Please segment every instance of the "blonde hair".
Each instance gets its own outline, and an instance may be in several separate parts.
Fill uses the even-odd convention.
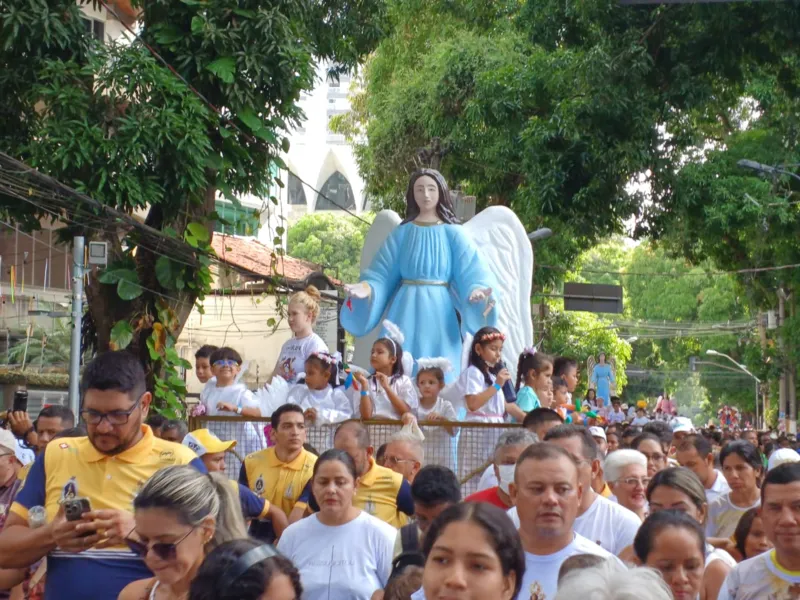
[[[301,304],[311,316],[314,323],[319,315],[320,309],[321,293],[315,286],[310,285],[303,291],[297,292],[290,297],[289,304]]]
[[[197,527],[208,516],[214,517],[216,524],[215,533],[209,544],[209,550],[221,544],[232,540],[247,538],[247,533],[241,510],[240,500],[229,480],[225,477],[216,473],[203,474],[191,465],[166,467],[156,472],[145,484],[134,500],[134,509],[162,508],[173,511],[180,521],[187,525]]]

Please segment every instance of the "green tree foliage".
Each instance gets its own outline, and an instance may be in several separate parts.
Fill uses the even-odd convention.
[[[596,241],[622,231],[625,220],[643,215],[644,192],[626,184],[644,172],[656,177],[664,170],[676,168],[702,140],[717,133],[724,118],[739,104],[740,91],[757,67],[772,64],[776,84],[788,87],[796,82],[789,66],[797,61],[794,52],[799,35],[797,2],[684,4],[664,6],[621,6],[617,0],[492,2],[437,0],[391,3],[392,34],[382,41],[366,69],[363,94],[355,99],[353,115],[341,123],[342,130],[367,141],[356,149],[369,194],[389,204],[398,202],[419,150],[437,136],[448,150],[441,168],[452,183],[478,196],[480,202],[510,204],[530,230],[546,225],[557,231],[560,239],[541,251],[550,264],[567,264]],[[552,271],[538,270],[537,277],[553,279]]]
[[[354,217],[330,213],[313,213],[303,217],[288,229],[287,238],[287,252],[294,257],[310,261],[323,266],[329,274],[344,282],[355,282],[359,280],[361,251],[372,219],[370,214],[364,223]]]
[[[631,346],[623,339],[618,336],[611,320],[591,313],[554,310],[551,314],[551,321],[548,332],[548,337],[544,350],[555,356],[566,356],[578,360],[580,364],[579,371],[580,382],[576,392],[580,398],[588,388],[588,373],[586,373],[586,360],[591,356],[596,356],[602,350],[610,357],[615,357],[617,367],[615,375],[617,393],[621,394],[628,381],[625,369],[631,357]]]
[[[217,116],[141,44],[100,45],[85,32],[76,0],[4,0],[0,2],[0,87],[4,92],[0,110],[0,147],[12,156],[120,211],[144,213],[146,226],[184,240],[198,251],[194,264],[180,264],[112,227],[87,226],[95,217],[78,205],[56,216],[70,226],[60,230],[66,240],[76,233],[109,242],[112,265],[100,278],[92,276],[87,291],[90,316],[96,327],[99,351],[122,346],[124,340],[163,375],[155,381],[158,399],[173,412],[180,409],[177,367],[183,365],[172,345],[194,304],[210,289],[209,233],[213,228],[215,199],[219,193],[235,202],[236,195],[250,194],[267,199],[271,183],[270,164],[283,166],[278,155],[288,149],[287,130],[304,119],[297,103],[302,92],[313,88],[316,60],[331,62],[334,73],[352,69],[375,45],[385,30],[385,9],[382,0],[359,1],[357,10],[346,0],[283,0],[266,4],[255,0],[151,0],[140,3],[140,36],[221,113]],[[0,213],[28,230],[39,228],[40,218],[55,218],[52,207],[31,205],[0,192]],[[114,327],[122,320],[131,327]]]

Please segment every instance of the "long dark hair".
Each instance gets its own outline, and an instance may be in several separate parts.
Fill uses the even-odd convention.
[[[760,508],[751,508],[742,515],[737,526],[733,536],[737,550],[738,550],[744,559],[752,558],[751,556],[747,556],[745,549],[746,541],[752,528],[755,518],[760,517]]]
[[[508,576],[512,571],[515,575],[515,587],[512,598],[516,598],[520,590],[524,576],[526,567],[525,555],[519,535],[512,522],[504,510],[487,503],[475,502],[456,504],[448,508],[435,518],[426,535],[422,545],[422,550],[427,560],[435,543],[450,524],[460,522],[472,523],[483,529],[498,557],[503,575]]]
[[[380,338],[372,345],[380,344],[386,348],[390,355],[396,359],[392,367],[390,382],[393,383],[399,378],[404,375],[404,370],[402,362],[403,354],[403,349],[401,344],[387,337]]]
[[[410,177],[406,195],[406,216],[400,225],[411,222],[421,213],[419,207],[414,197],[414,186],[416,182],[420,177],[427,176],[431,177],[436,183],[439,190],[439,200],[436,207],[436,211],[439,219],[448,224],[459,224],[459,221],[455,215],[451,197],[447,183],[443,176],[439,171],[425,168],[414,172]]]
[[[489,374],[495,374],[504,367],[501,361],[491,370],[484,360],[480,357],[475,349],[476,344],[483,346],[497,338],[488,339],[492,336],[502,335],[498,329],[493,327],[483,327],[477,331],[473,339],[472,346],[470,350],[469,363],[479,369],[484,376],[484,380],[487,386],[491,386],[493,383]]]
[[[701,554],[705,556],[705,548],[706,540],[704,531],[700,523],[688,515],[677,510],[665,510],[650,514],[640,527],[634,539],[633,548],[638,559],[645,564],[658,534],[665,529],[670,528],[682,529],[691,533],[697,538],[698,546]]]

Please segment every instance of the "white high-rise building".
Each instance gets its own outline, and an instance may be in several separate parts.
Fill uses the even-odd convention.
[[[317,67],[318,84],[310,94],[302,94],[300,105],[308,119],[290,135],[290,150],[284,157],[289,173],[281,173],[286,184],[281,193],[282,204],[289,207],[289,221],[295,221],[307,213],[319,211],[342,211],[337,204],[359,214],[365,210],[364,183],[360,175],[352,149],[342,135],[331,132],[329,122],[332,117],[349,112],[350,104],[348,97],[352,81],[350,76],[342,75],[338,82],[327,80],[326,65],[320,63]]]

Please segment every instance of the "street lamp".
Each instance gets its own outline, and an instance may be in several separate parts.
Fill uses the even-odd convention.
[[[800,181],[800,176],[795,173],[779,167],[775,167],[747,159],[742,159],[737,162],[738,167],[749,169],[769,175],[782,174],[788,175]]]
[[[708,349],[705,353],[710,356],[719,356],[727,359],[737,367],[755,380],[755,399],[756,421],[756,428],[758,428],[760,423],[759,410],[759,385],[762,381],[749,371],[746,367],[738,362],[730,356],[712,349]]]

